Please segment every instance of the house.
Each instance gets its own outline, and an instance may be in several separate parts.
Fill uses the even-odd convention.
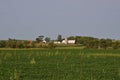
[[[54,41],[54,44],[61,44],[61,42],[59,41]]]
[[[68,41],[66,37],[63,41],[62,39],[62,43],[64,44],[68,44]]]
[[[61,41],[63,42],[58,41],[54,41],[54,44],[75,44],[75,40],[69,40],[66,38]]]
[[[46,41],[44,40],[41,42],[46,43]]]
[[[75,44],[75,40],[68,40],[68,44]]]
[[[75,44],[75,40],[69,40],[66,38],[61,42],[64,44]]]

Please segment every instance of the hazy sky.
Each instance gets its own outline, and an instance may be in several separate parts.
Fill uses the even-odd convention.
[[[91,36],[99,38],[105,38],[120,39],[120,0],[0,0],[0,39],[16,38],[17,39],[34,39],[38,36],[40,35],[44,35],[52,38],[56,38],[58,34],[60,34],[64,36],[69,36],[71,35],[76,36],[74,35],[81,36]]]

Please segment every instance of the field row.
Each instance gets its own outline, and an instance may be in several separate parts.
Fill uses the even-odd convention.
[[[70,49],[55,49],[51,50],[1,50],[0,53],[0,80],[120,80],[120,55],[120,51],[112,50],[114,51],[104,50],[88,50]]]

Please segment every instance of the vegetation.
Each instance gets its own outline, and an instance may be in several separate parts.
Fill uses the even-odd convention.
[[[62,35],[58,35],[57,40],[58,41],[62,42]]]
[[[51,49],[53,50],[49,49],[22,49],[24,50],[18,49],[20,50],[0,50],[0,80],[120,80],[120,50],[102,50],[84,49]]]
[[[69,40],[74,40],[76,41],[75,44],[61,44],[63,43],[59,44],[54,44],[53,39],[52,41],[49,37],[45,37],[45,39],[43,35],[39,36],[36,38],[36,41],[26,40],[21,40],[13,39],[9,38],[8,40],[0,40],[0,48],[49,48],[51,47],[50,44],[55,46],[54,47],[54,48],[57,47],[83,47],[89,49],[120,49],[120,42],[119,40],[105,39],[100,39],[92,37],[82,36],[71,36],[66,38]],[[61,42],[62,42],[63,38],[62,40],[62,35],[58,35],[57,39],[55,40]]]
[[[26,40],[21,40],[13,39],[9,38],[8,40],[0,40],[0,80],[120,80],[120,63],[119,65],[120,59],[120,42],[119,40],[105,39],[100,39],[92,37],[82,36],[71,36],[66,39],[71,40],[76,40],[75,44],[61,44],[63,43],[58,44],[54,44],[53,40],[52,40],[48,37],[43,38],[45,37],[43,35],[36,37],[36,41]],[[55,41],[63,42],[62,41],[62,35],[58,35],[57,39]],[[30,49],[25,49],[28,48]]]
[[[44,37],[42,34],[40,37],[39,35],[36,39],[37,42],[42,42]]]

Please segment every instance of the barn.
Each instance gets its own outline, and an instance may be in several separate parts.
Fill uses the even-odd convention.
[[[66,38],[61,42],[64,44],[75,44],[75,40],[69,40]]]

